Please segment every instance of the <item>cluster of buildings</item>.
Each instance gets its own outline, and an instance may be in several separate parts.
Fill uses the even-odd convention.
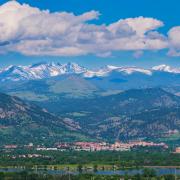
[[[175,153],[180,154],[180,147],[177,147],[174,152]]]
[[[166,149],[169,147],[164,143],[156,143],[152,142],[138,141],[132,141],[127,143],[123,143],[118,141],[113,144],[111,144],[104,142],[96,143],[98,142],[83,142],[67,143],[63,143],[57,144],[57,150],[59,149],[63,151],[69,150],[82,151],[130,151],[132,148],[137,147],[161,147]]]
[[[123,142],[118,141],[113,144],[108,143],[104,142],[83,142],[65,143],[57,143],[52,147],[39,146],[35,146],[31,143],[27,144],[29,145],[24,145],[23,149],[24,148],[29,149],[34,149],[38,151],[66,151],[70,150],[79,151],[129,151],[133,148],[138,147],[160,147],[166,149],[169,147],[164,143],[158,143],[142,141],[131,141],[127,143],[123,143]],[[5,148],[3,149],[7,150],[21,148],[16,145],[7,145],[3,147]],[[177,147],[176,152],[180,152],[180,148],[178,149]]]

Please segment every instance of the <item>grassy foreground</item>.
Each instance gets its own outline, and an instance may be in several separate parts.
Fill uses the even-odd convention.
[[[38,174],[34,174],[23,171],[25,172],[17,173],[0,173],[0,179],[3,180],[176,180],[174,179],[179,180],[180,178],[180,176],[169,175],[157,176],[155,175],[153,171],[149,171],[145,172],[141,175],[139,174],[132,176],[126,175],[122,176],[116,175],[100,175],[88,174],[70,175],[56,175]]]

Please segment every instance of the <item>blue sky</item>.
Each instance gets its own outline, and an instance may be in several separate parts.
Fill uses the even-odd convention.
[[[87,23],[101,26],[103,24],[108,25],[116,22],[121,19],[133,18],[141,16],[156,19],[164,23],[164,26],[158,28],[158,32],[164,36],[167,36],[168,31],[172,28],[180,25],[180,19],[179,21],[180,13],[179,14],[180,0],[97,0],[31,0],[19,0],[18,3],[26,3],[33,7],[37,7],[41,10],[48,9],[50,13],[66,11],[65,12],[69,13],[73,12],[75,16],[81,15],[84,13],[90,12],[92,10],[98,11],[101,15],[97,19],[95,18]],[[0,67],[6,66],[12,64],[21,64],[23,65],[35,63],[43,61],[56,61],[64,63],[70,61],[76,62],[81,64],[85,66],[94,67],[94,68],[108,64],[128,66],[135,66],[148,67],[153,66],[159,64],[167,64],[180,67],[180,55],[173,56],[167,55],[168,48],[161,48],[163,49],[148,50],[150,49],[136,50],[121,50],[114,51],[113,49],[111,56],[97,55],[100,52],[92,53],[81,53],[75,56],[66,56],[46,54],[41,54],[36,56],[18,51],[12,52],[8,50],[4,55],[4,53],[0,55],[0,60],[1,62]],[[172,46],[171,48],[179,51],[179,44],[175,43],[176,47]],[[7,2],[0,0],[1,5]],[[103,49],[103,53],[106,55],[110,52],[106,53]],[[135,58],[135,53],[140,55]],[[155,28],[153,31],[157,29]]]

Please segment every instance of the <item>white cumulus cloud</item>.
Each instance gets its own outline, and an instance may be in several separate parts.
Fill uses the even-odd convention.
[[[171,29],[170,30],[168,33],[169,39],[170,50],[169,50],[168,54],[172,56],[180,56],[180,26],[176,26],[178,27],[174,27]]]
[[[180,41],[174,38],[178,33],[179,36],[179,28],[171,29],[169,33],[169,38],[168,38],[156,30],[164,25],[162,21],[152,18],[139,17],[123,19],[108,25],[103,24],[101,25],[97,25],[89,22],[89,21],[99,19],[100,13],[93,10],[80,15],[74,15],[73,13],[61,12],[51,12],[48,10],[43,10],[24,4],[20,4],[15,1],[10,1],[0,6],[0,52],[18,52],[27,55],[41,56],[45,55],[54,56],[75,56],[91,54],[103,57],[111,56],[114,51],[127,51],[129,50],[137,52],[141,52],[144,50],[159,50],[170,47],[170,54],[172,55],[179,52],[179,43]]]

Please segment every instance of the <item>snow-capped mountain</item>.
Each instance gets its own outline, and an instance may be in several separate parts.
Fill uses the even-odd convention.
[[[62,64],[64,65],[57,63],[58,64],[52,63],[38,63],[40,64],[35,64],[31,66],[10,66],[0,71],[0,81],[12,81],[29,80],[42,79],[57,76],[65,74],[79,74],[83,73],[87,71],[84,67],[79,66],[78,64],[72,63]]]
[[[164,65],[155,66],[152,68],[153,70],[158,71],[162,71],[172,73],[180,73],[180,68],[173,68],[167,65],[163,64]]]
[[[109,65],[107,65],[107,66],[96,71],[93,71],[89,70],[83,73],[84,77],[90,78],[95,77],[102,77],[107,76],[111,73],[113,72],[117,72],[121,73],[125,75],[130,75],[134,73],[138,73],[150,76],[154,74],[153,73],[158,71],[161,72],[165,72],[169,73],[180,74],[180,68],[173,68],[169,66],[165,65],[161,65],[152,67],[151,69],[147,69],[135,67],[121,67]]]
[[[108,76],[112,73],[114,72],[119,73],[125,75],[131,75],[135,73],[138,74],[136,73],[142,74],[148,76],[152,76],[154,72],[165,72],[169,73],[180,74],[180,68],[173,68],[169,66],[165,65],[162,65],[156,66],[150,69],[146,69],[135,67],[121,67],[109,65],[103,68],[101,68],[95,71],[87,69],[75,63],[69,63],[65,64],[55,63],[51,62],[53,63],[40,63],[29,66],[10,66],[1,70],[0,71],[0,82],[9,81],[34,80],[48,78],[56,76],[58,76],[66,74],[79,74],[86,78],[99,77],[104,77]]]
[[[140,73],[148,75],[152,75],[152,74],[151,70],[141,68],[133,67],[120,67],[109,65],[108,65],[104,68],[100,69],[97,71],[86,71],[84,74],[85,77],[95,77],[93,76],[99,77],[108,76],[110,73],[115,72],[123,73],[129,75],[135,73]]]

